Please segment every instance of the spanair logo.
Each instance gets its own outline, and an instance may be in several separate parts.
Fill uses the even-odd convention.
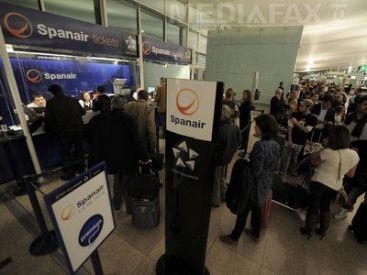
[[[179,91],[176,96],[176,106],[178,111],[182,114],[186,116],[190,116],[196,113],[199,107],[199,99],[197,95],[193,90],[185,88]]]
[[[14,12],[10,12],[5,15],[3,20],[4,26],[9,33],[18,38],[22,38],[23,39],[27,38],[31,36],[33,32],[33,28],[31,23],[28,18],[23,15],[19,13]]]
[[[29,69],[28,71],[27,69],[26,76],[27,80],[32,83],[38,83],[42,80],[43,76],[42,78],[42,72],[38,70],[34,69]]]
[[[151,54],[152,50],[152,48],[149,42],[148,41],[144,41],[143,44],[143,48],[142,50],[144,55],[147,56]]]
[[[63,210],[60,215],[61,220],[66,221],[70,219],[73,215],[75,210],[74,207],[75,206],[69,205],[67,206],[63,209]]]

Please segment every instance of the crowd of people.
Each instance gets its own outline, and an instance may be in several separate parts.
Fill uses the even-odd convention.
[[[367,182],[366,158],[367,152],[367,96],[361,94],[360,89],[356,88],[349,99],[343,88],[323,82],[305,80],[296,85],[292,85],[290,91],[285,95],[284,86],[281,82],[270,102],[270,115],[263,115],[255,118],[255,135],[261,139],[255,144],[249,156],[249,171],[246,175],[245,190],[241,189],[242,194],[230,198],[236,200],[235,209],[230,210],[237,215],[237,221],[231,234],[221,236],[221,240],[225,243],[235,245],[244,230],[248,213],[252,210],[251,230],[245,229],[245,233],[249,234],[257,242],[260,238],[261,210],[273,184],[273,176],[275,172],[288,177],[300,177],[299,164],[308,160],[310,177],[305,186],[308,192],[308,203],[305,224],[299,231],[310,238],[315,232],[323,238],[329,228],[331,219],[330,208],[331,203],[334,199],[338,199],[342,205],[339,211],[334,217],[338,219],[347,218],[348,212],[352,211],[358,198],[364,194],[366,200]],[[233,117],[240,117],[240,128],[242,135],[242,148],[248,143],[248,124],[251,120],[251,99],[249,91],[245,90],[240,106],[236,106],[233,99],[234,93],[232,89],[227,89],[223,103],[231,108]],[[320,148],[314,152],[309,148]],[[316,228],[318,222],[320,226]]]
[[[32,108],[32,111],[42,109],[41,119],[46,132],[57,136],[63,168],[62,180],[66,181],[85,171],[85,167],[90,167],[102,161],[106,162],[108,174],[114,174],[114,190],[113,205],[116,210],[120,209],[124,197],[127,213],[132,212],[129,208],[129,198],[126,193],[126,182],[130,176],[136,174],[140,165],[148,165],[151,157],[158,153],[158,140],[155,110],[148,98],[148,94],[144,89],[139,89],[136,100],[123,96],[111,96],[106,95],[104,86],[98,86],[93,95],[87,92],[82,92],[79,99],[65,95],[63,89],[60,85],[54,84],[49,86],[48,91],[54,96],[46,102],[43,96],[38,94],[33,96],[33,102],[26,108]],[[160,97],[155,98],[155,102],[162,114],[165,110],[165,105],[163,101],[165,89],[165,80],[158,87]],[[87,122],[84,118],[89,111],[91,115]],[[34,122],[29,120],[30,127]]]
[[[231,234],[220,236],[224,243],[237,244],[243,230],[258,242],[263,221],[262,210],[272,188],[274,174],[299,177],[298,164],[306,158],[306,148],[318,143],[322,149],[309,157],[313,173],[307,185],[309,194],[306,221],[300,232],[310,237],[315,232],[324,237],[330,225],[330,204],[340,191],[346,191],[349,199],[343,201],[340,209],[335,218],[344,219],[353,208],[358,198],[367,191],[366,179],[367,143],[367,96],[361,95],[357,88],[349,99],[343,89],[321,82],[307,81],[291,86],[290,91],[285,95],[284,86],[281,82],[270,102],[270,114],[260,115],[255,118],[255,136],[259,138],[248,155],[249,136],[252,123],[253,97],[250,90],[243,90],[240,104],[236,103],[233,89],[227,89],[224,94],[221,120],[214,144],[215,152],[215,173],[212,198],[212,207],[219,207],[222,201],[228,200],[226,177],[228,165],[240,148],[239,158],[247,162],[247,172],[241,174],[247,187],[237,194],[236,205],[233,211],[237,216],[236,224]],[[157,105],[156,112],[148,100],[148,93],[142,89],[137,90],[137,101],[123,96],[106,96],[104,86],[98,86],[93,97],[88,93],[82,93],[79,100],[65,95],[61,86],[56,84],[49,87],[49,91],[54,97],[46,102],[41,95],[34,95],[30,108],[44,108],[42,117],[45,131],[58,135],[62,160],[65,166],[62,180],[68,180],[85,170],[86,165],[92,166],[102,161],[106,161],[108,173],[115,175],[113,205],[116,210],[120,209],[124,198],[127,213],[131,212],[126,187],[130,176],[136,174],[140,165],[149,165],[152,154],[159,153],[158,146],[157,123],[162,124],[163,132],[165,127],[166,97],[165,79],[161,79],[154,101]],[[83,119],[86,111],[92,111],[94,115],[87,124]],[[245,229],[248,213],[251,212],[251,230]],[[88,161],[85,162],[85,141],[88,146]],[[315,230],[316,223],[320,223],[320,227]]]

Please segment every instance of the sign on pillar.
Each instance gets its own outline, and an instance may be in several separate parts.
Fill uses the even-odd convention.
[[[210,217],[212,193],[215,167],[214,158],[214,141],[220,119],[223,93],[223,83],[175,79],[167,79],[167,113],[166,152],[166,218],[165,222],[166,250],[157,265],[157,274],[209,274],[204,265]]]

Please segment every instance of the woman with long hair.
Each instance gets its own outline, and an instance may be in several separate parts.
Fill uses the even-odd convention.
[[[235,226],[231,234],[219,236],[221,241],[228,244],[236,245],[245,228],[247,217],[250,211],[252,212],[251,219],[252,229],[246,229],[245,231],[253,240],[258,241],[260,238],[260,234],[262,221],[261,216],[261,209],[267,198],[271,189],[273,174],[279,169],[279,163],[280,147],[276,141],[278,130],[278,126],[273,116],[265,114],[255,118],[255,134],[260,137],[260,140],[256,142],[250,155],[250,160],[248,172],[246,180],[246,189],[251,190],[249,196],[245,195],[239,199],[243,201],[238,205],[242,205],[237,210],[237,218]]]
[[[310,185],[310,194],[309,205],[305,223],[305,226],[301,228],[301,233],[309,238],[313,235],[314,231],[321,236],[321,240],[325,236],[330,224],[330,203],[337,193],[337,192],[342,190],[344,176],[353,177],[355,173],[356,168],[359,161],[359,157],[356,151],[349,149],[351,141],[350,140],[350,134],[347,128],[341,124],[330,129],[327,147],[319,153],[312,156],[311,159],[311,164],[316,166],[314,175],[312,177]],[[318,221],[320,221],[320,227],[315,230],[315,227]]]

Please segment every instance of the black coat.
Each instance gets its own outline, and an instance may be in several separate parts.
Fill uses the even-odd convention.
[[[270,115],[271,115],[279,122],[281,119],[285,112],[285,108],[283,100],[278,98],[275,96],[271,99],[270,110]]]
[[[60,135],[65,135],[77,133],[82,133],[84,125],[83,124],[82,117],[85,113],[85,111],[80,105],[77,99],[67,96],[63,94],[58,94],[48,101],[46,105],[44,122],[45,120],[45,132],[51,132],[56,133]]]
[[[254,108],[251,103],[252,102],[244,101],[243,101],[240,106],[239,108],[240,116],[240,125],[241,131],[251,120],[251,111],[255,109]]]
[[[236,152],[241,143],[241,136],[239,128],[232,122],[228,120],[224,120],[226,121],[221,121],[219,127],[218,134],[215,141],[215,160],[216,166],[224,166],[228,164],[231,160],[233,156]]]
[[[98,111],[102,113],[109,112],[111,109],[111,100],[107,95],[103,94],[102,94],[97,97],[98,98],[94,101],[93,105],[93,109],[96,113]]]
[[[102,161],[106,161],[109,174],[110,173],[115,173],[130,174],[134,173],[138,166],[138,161],[141,160],[146,161],[148,158],[147,152],[141,137],[138,135],[137,126],[133,118],[122,111],[114,110],[110,112],[98,115],[91,120],[87,129],[87,139],[90,147],[89,149],[90,153],[89,164],[91,166],[96,164]]]

